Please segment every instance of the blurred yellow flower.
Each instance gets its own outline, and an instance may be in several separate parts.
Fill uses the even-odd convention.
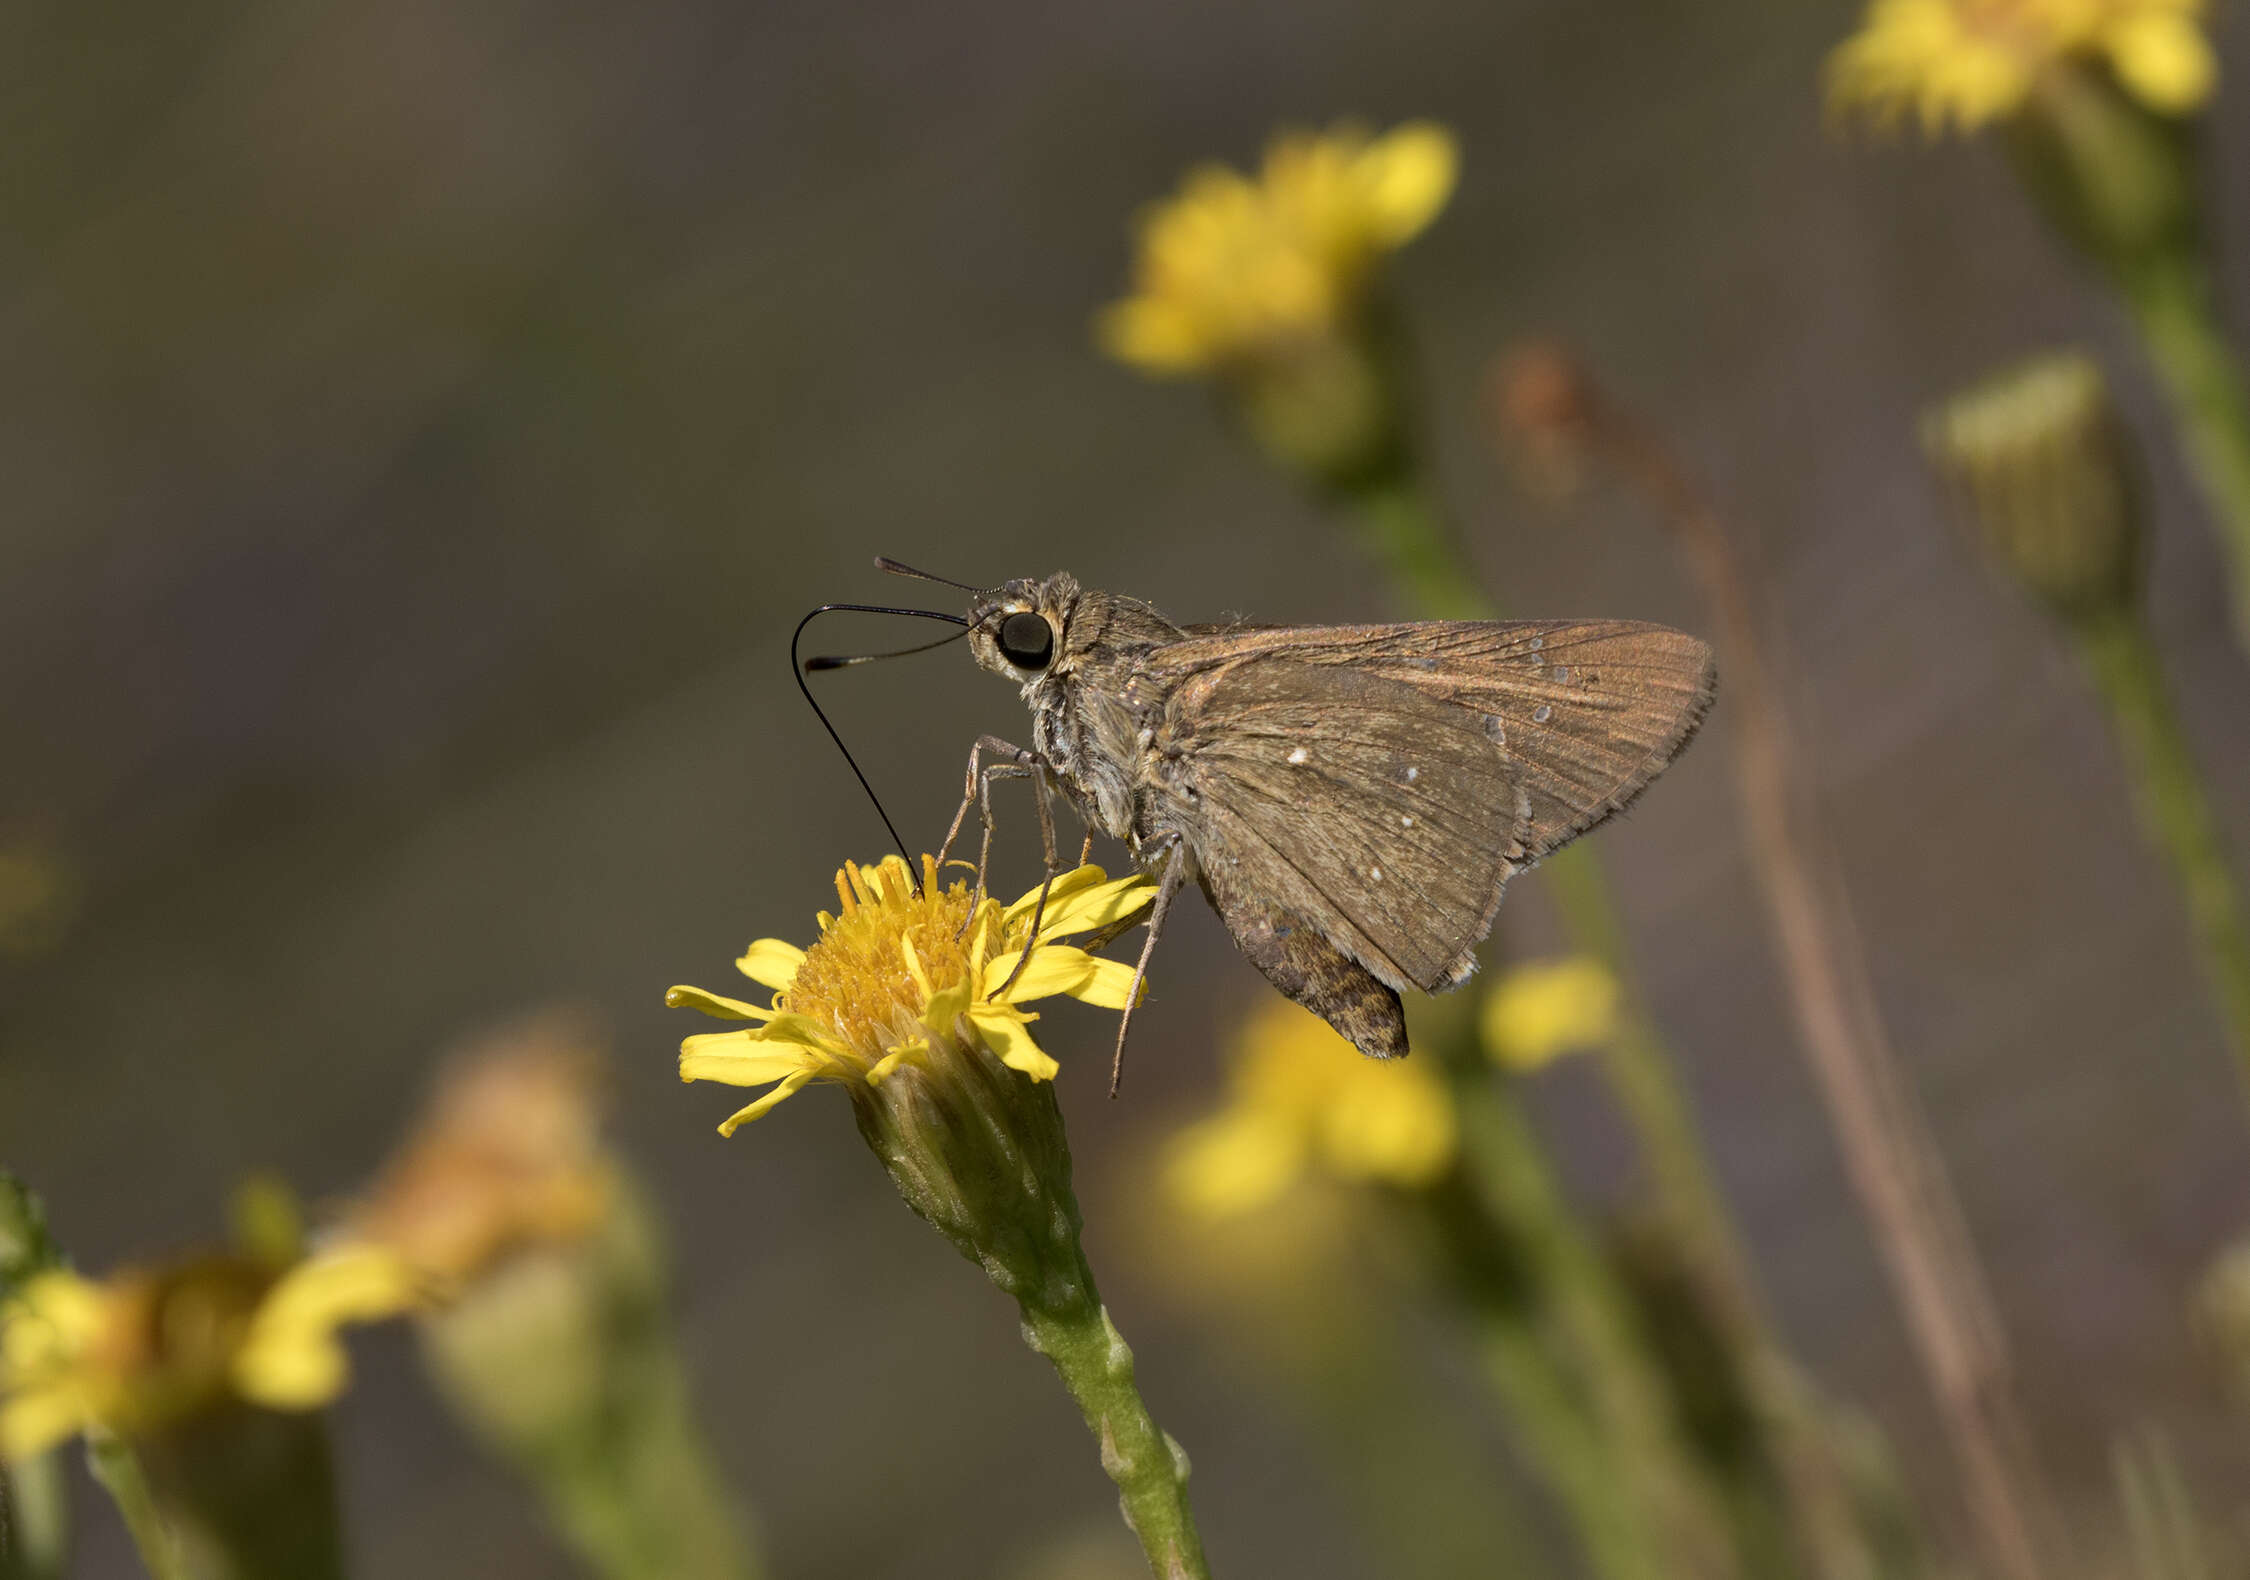
[[[1615,1037],[1621,993],[1616,979],[1601,962],[1583,955],[1550,961],[1526,963],[1508,970],[1488,993],[1480,1010],[1480,1028],[1487,1053],[1503,1067],[1528,1074],[1567,1052],[1601,1045]]]
[[[2215,55],[2202,27],[2204,0],[1873,0],[1861,30],[1837,49],[1829,64],[1829,95],[1834,107],[1863,109],[1884,125],[1913,113],[1931,135],[1955,125],[1966,132],[2012,114],[2024,103],[2040,73],[2068,57],[2106,62],[2126,90],[2155,110],[2178,115],[2206,103],[2218,76]]]
[[[414,1134],[346,1217],[341,1233],[352,1240],[389,1246],[427,1278],[456,1288],[524,1245],[573,1240],[593,1230],[609,1207],[616,1182],[601,1141],[596,1059],[587,1029],[575,1016],[560,1012],[529,1018],[473,1046],[444,1076]]]
[[[1360,303],[1377,260],[1421,232],[1445,206],[1455,185],[1459,152],[1450,131],[1419,121],[1372,139],[1361,129],[1343,125],[1325,134],[1287,133],[1270,144],[1259,180],[1215,164],[1190,173],[1175,197],[1150,209],[1139,221],[1134,293],[1106,309],[1097,322],[1098,341],[1114,356],[1153,375],[1210,373],[1274,348],[1330,335],[1344,327]]]
[[[815,1080],[879,1084],[904,1062],[924,1060],[935,1043],[979,1042],[1008,1066],[1037,1080],[1050,1080],[1060,1067],[1030,1037],[1028,1001],[1061,993],[1104,1008],[1123,1008],[1134,970],[1054,940],[1118,926],[1150,905],[1155,886],[1139,876],[1110,880],[1099,866],[1084,866],[1054,879],[1036,935],[1032,929],[1037,889],[1006,908],[959,882],[941,889],[934,859],[923,857],[923,884],[917,889],[904,859],[892,855],[870,869],[849,863],[836,876],[841,915],[819,914],[820,937],[807,951],[775,938],[755,941],[736,964],[745,976],[776,993],[768,1008],[683,986],[671,988],[666,1001],[720,1018],[758,1022],[742,1030],[685,1038],[680,1053],[681,1078],[750,1086],[779,1083],[720,1124],[725,1136]]]
[[[1236,1041],[1229,1068],[1230,1101],[1220,1112],[1185,1129],[1171,1144],[1164,1168],[1168,1191],[1185,1209],[1206,1216],[1226,1216],[1264,1206],[1313,1169],[1346,1179],[1411,1187],[1429,1184],[1451,1164],[1456,1146],[1455,1118],[1449,1095],[1429,1065],[1368,1060],[1317,1016],[1277,997],[1260,1009]]]
[[[0,1312],[0,1460],[24,1460],[93,1427],[128,1435],[156,1428],[230,1397],[279,1410],[315,1409],[340,1393],[349,1375],[337,1334],[342,1325],[395,1315],[416,1303],[418,1282],[402,1261],[377,1247],[353,1246],[315,1255],[281,1272],[248,1257],[214,1254],[159,1271],[128,1271],[100,1283],[67,1271],[48,1271],[29,1280]]]

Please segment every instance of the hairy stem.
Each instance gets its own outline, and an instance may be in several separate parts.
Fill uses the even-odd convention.
[[[2073,631],[2082,657],[2106,705],[2127,764],[2135,808],[2145,836],[2167,861],[2183,899],[2200,963],[2209,981],[2246,1093],[2250,1098],[2250,931],[2246,931],[2244,903],[2199,773],[2163,680],[2160,663],[2144,622],[2128,612],[2082,624]]]
[[[161,1511],[139,1459],[130,1446],[112,1434],[98,1429],[87,1433],[87,1468],[113,1501],[125,1523],[150,1580],[190,1580],[175,1537]]]
[[[1122,1514],[1140,1541],[1156,1580],[1210,1580],[1186,1489],[1189,1467],[1185,1451],[1155,1424],[1137,1388],[1133,1356],[1096,1294],[1091,1275],[1081,1262],[1084,1279],[1060,1301],[1022,1301],[1024,1336],[1031,1348],[1047,1357],[1079,1406],[1099,1446],[1103,1468],[1119,1488]]]
[[[2182,452],[2212,512],[2226,566],[2233,627],[2239,644],[2250,651],[2250,394],[2239,359],[2220,322],[2209,272],[2199,255],[2169,255],[2125,276],[2122,286],[2148,355],[2170,398]]]

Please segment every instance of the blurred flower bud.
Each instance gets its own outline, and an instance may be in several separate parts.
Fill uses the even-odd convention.
[[[1488,383],[1493,414],[1502,452],[1531,491],[1559,499],[1576,491],[1584,478],[1598,414],[1598,396],[1577,360],[1560,342],[1534,341],[1512,349],[1495,362]]]
[[[412,1135],[340,1225],[344,1241],[383,1245],[410,1262],[445,1294],[418,1321],[428,1368],[462,1424],[537,1490],[559,1530],[600,1575],[671,1580],[731,1580],[754,1573],[741,1519],[726,1497],[691,1420],[684,1376],[672,1342],[661,1235],[624,1166],[601,1140],[601,1063],[587,1020],[565,1010],[532,1017],[474,1044],[451,1064]]]
[[[2192,1313],[2196,1335],[2219,1367],[2229,1389],[2239,1403],[2250,1405],[2250,1242],[2238,1243],[2221,1254],[2205,1275],[2194,1298]]]
[[[345,1217],[339,1229],[344,1238],[389,1246],[432,1281],[460,1291],[525,1245],[570,1241],[590,1233],[602,1218],[611,1184],[609,1158],[600,1144],[599,1062],[590,1028],[581,1018],[564,1010],[527,1019],[471,1046],[446,1070],[418,1127]]]
[[[25,839],[0,846],[0,956],[35,956],[53,947],[66,931],[78,909],[80,886],[78,875],[60,852],[43,840]]]
[[[2139,534],[2125,437],[2110,408],[2100,370],[2088,356],[2074,352],[2049,354],[1995,375],[1928,412],[1921,427],[1925,452],[2000,565],[2059,617],[2076,622],[2125,610],[2138,590]]]

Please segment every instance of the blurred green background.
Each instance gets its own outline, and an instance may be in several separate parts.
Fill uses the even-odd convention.
[[[2213,1485],[2240,1484],[2250,1450],[2181,1314],[2196,1275],[2249,1215],[2242,1109],[2163,874],[2136,847],[2116,759],[2064,653],[1949,529],[1912,442],[1915,411],[1992,364],[2062,338],[2105,350],[2128,418],[2152,433],[2153,397],[2112,307],[2045,239],[1989,143],[1883,148],[1823,126],[1819,63],[1858,14],[1844,0],[1342,5],[599,6],[475,0],[164,6],[22,0],[0,12],[0,839],[64,880],[0,955],[0,1158],[48,1194],[59,1233],[92,1269],[209,1235],[235,1178],[270,1166],[317,1199],[363,1179],[416,1102],[433,1057],[470,1030],[558,998],[596,1006],[615,1032],[619,1128],[675,1231],[686,1342],[723,1463],[760,1509],[777,1573],[803,1577],[1008,1576],[1076,1543],[1131,1560],[1079,1424],[998,1297],[900,1209],[825,1092],[722,1144],[727,1095],[678,1085],[667,984],[714,981],[751,936],[803,936],[840,858],[881,854],[883,833],[786,674],[789,628],[815,602],[922,596],[868,568],[884,552],[975,583],[1062,568],[1188,619],[1381,617],[1371,566],[1187,392],[1146,383],[1094,354],[1088,315],[1124,287],[1129,216],[1204,158],[1249,163],[1275,125],[1436,117],[1463,139],[1461,192],[1391,276],[1420,338],[1441,473],[1489,578],[1516,611],[1705,622],[1642,510],[1611,492],[1559,514],[1528,505],[1495,464],[1479,391],[1491,355],[1530,332],[1567,335],[1622,397],[1675,433],[1759,542],[1807,746],[1881,996],[1988,1257],[2042,1456],[2068,1499],[2106,1497],[2111,1435],[2160,1420]],[[1942,1530],[1954,1517],[1948,1463],[1789,1029],[1716,738],[1602,840],[1656,999],[1793,1348],[1832,1391],[1881,1421]],[[1265,989],[1200,904],[1169,932],[1120,1103],[1102,1098],[1103,1017],[1050,1009],[1096,1257],[1155,1410],[1193,1452],[1204,1536],[1221,1574],[1381,1575],[1292,1423],[1166,1300],[1126,1231],[1137,1149],[1212,1088],[1214,1036]],[[570,1572],[522,1493],[455,1440],[396,1334],[376,1335],[337,1421],[356,1550],[367,1575],[546,1577]],[[2189,727],[2238,850],[2250,850],[2250,732],[2212,544],[2166,444],[2151,442],[2152,604]],[[910,839],[937,839],[976,731],[1023,734],[1019,704],[955,650],[829,678],[835,717]],[[1539,1088],[1590,1201],[1618,1189],[1623,1143],[1588,1073],[1565,1068]],[[115,1520],[85,1501],[81,1574],[134,1572]],[[2250,161],[2250,98],[2231,82],[2211,118],[2219,165]],[[1501,919],[1510,946],[1556,946],[1545,897],[1527,884]],[[922,633],[838,616],[815,648],[885,647]],[[1027,800],[1008,820],[1011,893],[1035,871]],[[2229,257],[2250,241],[2239,188],[2219,193]],[[2250,24],[2219,22],[2222,59],[2249,60]]]

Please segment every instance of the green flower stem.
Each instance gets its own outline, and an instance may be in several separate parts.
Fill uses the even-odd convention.
[[[1478,1067],[1476,1050],[1466,1046],[1450,1061],[1468,1185],[1493,1237],[1516,1247],[1545,1311],[1546,1348],[1569,1359],[1582,1388],[1584,1407],[1613,1460],[1607,1496],[1639,1503],[1638,1517],[1658,1540],[1661,1571],[1670,1580],[1737,1573],[1737,1565],[1705,1495],[1712,1490],[1677,1430],[1660,1369],[1637,1329],[1631,1299],[1596,1244],[1583,1232],[1548,1161],[1547,1152],[1511,1084]]]
[[[2136,811],[2145,834],[2169,862],[2185,902],[2197,952],[2212,989],[2246,1095],[2250,1099],[2250,931],[2246,931],[2244,904],[2201,780],[2164,683],[2160,663],[2146,627],[2136,615],[2126,612],[2080,623],[2073,629],[2081,655],[2106,703],[2128,765]]]
[[[1467,1174],[1455,1170],[1419,1198],[1437,1247],[1436,1253],[1472,1316],[1482,1366],[1517,1435],[1529,1469],[1562,1509],[1590,1572],[1604,1580],[1668,1580],[1665,1553],[1640,1498],[1630,1495],[1630,1471],[1600,1429],[1583,1386],[1567,1369],[1542,1317],[1540,1291],[1516,1246],[1495,1235]]]
[[[2170,397],[2184,455],[2212,510],[2230,580],[2230,608],[2238,643],[2250,650],[2250,394],[2241,363],[2221,324],[2208,270],[2200,257],[2176,251],[2128,273],[2121,284],[2149,356]]]
[[[1497,606],[1485,593],[1437,508],[1417,481],[1402,469],[1378,478],[1347,496],[1363,517],[1364,539],[1418,619],[1490,620],[1500,618]]]
[[[27,1461],[0,1465],[0,1580],[58,1580],[67,1567],[68,1500],[59,1451],[51,1451]]]
[[[463,1422],[538,1493],[558,1529],[594,1572],[611,1580],[754,1580],[762,1572],[744,1532],[748,1521],[729,1499],[689,1408],[689,1391],[671,1327],[667,1269],[660,1231],[637,1183],[619,1170],[612,1207],[598,1232],[580,1243],[528,1251],[477,1281],[451,1306],[423,1319],[423,1352],[446,1397]]]
[[[179,1546],[158,1505],[137,1455],[125,1441],[97,1428],[86,1437],[88,1467],[95,1480],[106,1490],[122,1517],[150,1580],[190,1580]]]
[[[1185,1450],[1156,1426],[1137,1389],[1133,1356],[1096,1294],[1091,1272],[1081,1255],[1076,1281],[1052,1280],[1042,1297],[1021,1300],[1024,1337],[1032,1349],[1048,1358],[1080,1408],[1099,1445],[1103,1468],[1119,1488],[1122,1513],[1140,1542],[1157,1580],[1210,1580],[1186,1490],[1189,1468]]]

